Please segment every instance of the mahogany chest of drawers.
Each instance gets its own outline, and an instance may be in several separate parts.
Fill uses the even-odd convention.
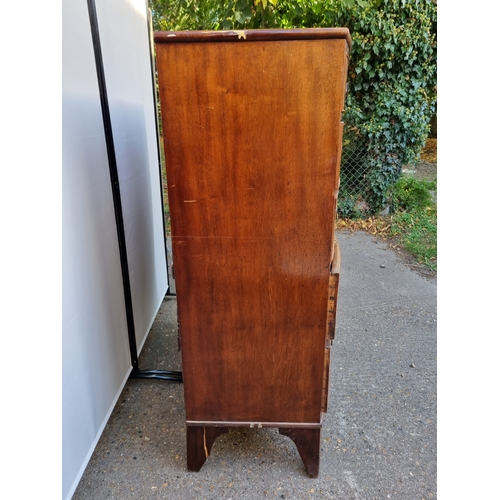
[[[215,32],[156,32],[155,39],[170,213],[187,425],[188,470],[200,470],[215,439],[230,427],[275,427],[295,441],[309,477],[318,476],[322,417],[327,408],[330,347],[334,334],[340,256],[335,237],[335,221],[342,139],[341,113],[344,105],[350,37],[347,28],[320,29],[223,31]]]

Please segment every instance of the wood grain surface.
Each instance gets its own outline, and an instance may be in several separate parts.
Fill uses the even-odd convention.
[[[335,28],[313,28],[281,29],[261,29],[233,30],[177,31],[155,32],[154,37],[155,43],[188,43],[195,42],[210,43],[219,42],[262,41],[295,40],[328,39],[338,39],[345,40],[350,50],[352,43],[348,28]]]
[[[330,272],[334,240],[334,215],[340,164],[341,115],[345,90],[347,40],[340,38],[290,40],[202,43],[162,43],[162,38],[155,35],[172,235],[187,421],[320,422],[323,404],[325,351]]]

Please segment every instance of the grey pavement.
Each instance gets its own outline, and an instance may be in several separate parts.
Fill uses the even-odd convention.
[[[332,348],[329,408],[324,420],[319,478],[309,479],[293,442],[275,429],[234,429],[216,440],[209,458],[199,473],[186,472],[186,461],[183,388],[181,383],[152,380],[128,380],[75,493],[74,500],[126,499],[210,500],[227,499],[311,499],[366,500],[370,499],[425,500],[437,498],[437,441],[436,437],[437,369],[436,279],[422,277],[401,261],[396,253],[384,243],[363,232],[337,231],[342,256],[336,335]],[[182,369],[176,335],[176,300],[165,299],[139,359],[141,369]]]

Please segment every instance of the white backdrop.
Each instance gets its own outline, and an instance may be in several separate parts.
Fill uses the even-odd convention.
[[[94,55],[86,0],[63,0],[63,116],[63,222],[63,329],[63,498],[71,498],[131,370],[131,366],[116,226]],[[145,0],[96,0],[97,13],[122,200],[137,346],[141,349],[167,289],[167,275],[162,217],[163,213],[156,141],[155,115]]]

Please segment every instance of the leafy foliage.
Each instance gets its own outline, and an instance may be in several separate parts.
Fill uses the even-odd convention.
[[[279,25],[279,13],[277,9],[278,0],[155,0],[148,0],[152,13],[154,30],[195,30],[244,29],[275,27]]]
[[[342,16],[342,20],[350,27],[353,39],[349,77],[352,91],[347,96],[345,120],[349,130],[367,139],[366,154],[369,166],[363,195],[372,209],[376,210],[385,204],[387,190],[401,175],[402,166],[416,161],[428,135],[430,119],[435,108],[436,94],[436,55],[433,25],[436,15],[436,4],[432,1],[383,0],[378,8],[356,5]]]
[[[430,119],[435,110],[436,96],[436,30],[437,8],[436,0],[172,0],[150,0],[155,30],[232,29],[261,28],[291,28],[344,26],[350,29],[353,43],[348,76],[350,91],[347,95],[344,116],[345,149],[347,142],[364,160],[355,186],[350,186],[345,199],[339,201],[339,207],[347,207],[360,199],[369,206],[369,212],[375,212],[385,205],[389,187],[399,179],[403,165],[416,161],[428,135]]]
[[[426,210],[433,203],[431,191],[436,191],[437,187],[437,181],[432,182],[423,180],[419,180],[413,177],[402,176],[389,190],[389,197],[391,201],[391,208],[393,212],[402,211]]]

